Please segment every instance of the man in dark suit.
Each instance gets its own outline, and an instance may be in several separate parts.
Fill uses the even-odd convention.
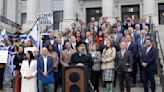
[[[79,21],[78,29],[80,30],[82,38],[85,38],[85,34],[87,30],[86,31],[86,26],[84,21],[81,19]]]
[[[142,72],[141,74],[142,69],[141,62],[140,62],[143,50],[145,46],[146,42],[146,31],[144,30],[142,30],[140,34],[140,36],[137,40],[136,42],[137,46],[137,48],[138,52],[137,50],[139,57],[139,59],[137,59],[138,67],[139,65],[140,77],[140,83],[142,80]]]
[[[86,43],[82,42],[78,42],[76,46],[77,50],[77,52],[72,55],[71,58],[70,65],[81,66],[86,66],[90,68],[91,67],[93,62],[92,63],[92,58],[90,54],[89,56],[86,50],[86,46],[85,48]]]
[[[146,39],[146,46],[143,51],[142,53],[141,62],[143,70],[142,71],[142,75],[144,90],[144,92],[149,92],[148,89],[149,89],[148,84],[149,81],[151,84],[151,92],[155,92],[156,88],[155,80],[154,76],[156,71],[157,66],[156,62],[157,56],[157,49],[153,47],[152,46],[152,39],[148,38],[150,39]]]
[[[76,42],[77,44],[76,37],[75,36],[71,36],[70,39],[71,48],[74,49],[76,49]]]
[[[117,21],[116,25],[118,30],[118,32],[122,33],[124,36],[124,28],[121,22],[122,21]]]
[[[140,31],[140,26],[141,25],[137,24],[136,23],[134,31],[135,39],[135,43],[139,37],[140,39],[141,29]]]
[[[119,77],[119,81],[120,87],[119,85],[120,89],[120,92],[124,92],[124,79],[126,83],[126,88],[127,92],[130,92],[131,89],[130,74],[132,72],[133,66],[133,57],[131,51],[128,51],[127,48],[127,43],[125,42],[121,42],[120,46],[121,50],[117,53],[116,58],[116,70]]]
[[[137,42],[138,51],[140,56],[142,56],[142,53],[141,53],[146,43],[146,38],[147,32],[144,30],[142,30],[140,36],[137,40],[136,42]]]
[[[139,37],[139,35],[134,32],[134,28],[133,27],[129,27],[129,29],[128,27],[129,33],[133,39],[134,42],[136,42],[136,41]]]
[[[97,35],[98,35],[99,31],[101,30],[99,24],[99,22],[94,22],[94,29]]]
[[[113,33],[111,34],[113,42],[114,42],[114,46],[118,52],[119,49],[119,44],[123,36],[123,34],[119,32],[118,31],[117,27],[113,27]]]
[[[142,30],[145,26],[149,26],[148,27],[150,30],[150,26],[147,22],[146,24],[146,18],[144,18],[146,17],[142,18],[140,25],[140,29]]]
[[[54,47],[55,47],[55,51],[57,52],[60,64],[59,62],[58,67],[58,72],[59,70],[57,77],[58,75],[59,81],[58,80],[56,84],[61,86],[63,84],[59,84],[62,83],[62,64],[60,60],[61,60],[62,51],[66,48],[65,47],[62,43],[62,38],[58,37],[57,40],[57,42]]]
[[[132,82],[132,86],[136,86],[136,77],[138,69],[138,61],[139,57],[137,44],[131,40],[134,39],[130,36],[132,35],[127,35],[126,37],[128,42],[127,43],[128,46],[127,47],[128,50],[132,52],[133,56],[133,66],[132,79],[133,79]]]
[[[95,28],[94,27],[94,22],[96,21],[94,17],[91,17],[90,20],[90,22],[87,26],[87,30]]]
[[[65,49],[63,44],[62,43],[62,39],[58,37],[57,40],[57,42],[54,46],[54,50],[57,52],[58,56],[59,60],[62,53],[62,49],[63,51]]]
[[[39,92],[45,92],[44,90],[44,86],[48,85],[47,86],[48,88],[48,92],[54,92],[54,80],[53,67],[54,63],[53,65],[53,61],[52,57],[48,56],[48,52],[47,48],[44,47],[42,50],[42,54],[37,60],[37,67],[38,75],[37,73],[38,80]]]
[[[51,44],[51,45],[55,46],[54,45],[56,42],[53,31],[52,33],[49,34],[49,40],[46,40],[44,44],[44,47],[46,47]]]
[[[133,27],[134,29],[134,24],[132,23],[132,19],[129,17],[128,17],[125,24],[124,23],[124,28],[127,29],[130,27]]]

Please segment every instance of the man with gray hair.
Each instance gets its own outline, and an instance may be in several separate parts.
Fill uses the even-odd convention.
[[[46,40],[44,44],[44,47],[47,47],[49,44],[54,45],[56,42],[54,34],[54,32],[51,32],[49,35],[49,40]]]
[[[117,52],[116,59],[116,70],[119,78],[119,82],[120,92],[124,92],[124,80],[126,84],[126,86],[125,86],[127,91],[125,92],[131,92],[131,88],[130,75],[132,73],[133,65],[133,57],[132,52],[127,49],[127,43],[125,42],[121,42],[120,46],[121,50]]]
[[[71,46],[70,42],[66,42],[65,45],[66,49],[62,51],[61,60],[62,61],[60,61],[63,66],[69,66],[69,64],[71,59],[72,53],[73,55],[76,51],[76,50],[71,48]]]
[[[37,59],[37,69],[38,73],[37,74],[38,80],[39,92],[45,92],[44,89],[45,86],[47,86],[48,92],[54,92],[54,80],[53,65],[54,65],[53,62],[53,58],[49,56],[48,55],[48,51],[46,47],[43,47],[42,51],[42,55]]]

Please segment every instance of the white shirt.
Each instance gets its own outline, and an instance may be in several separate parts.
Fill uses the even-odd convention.
[[[64,45],[64,37],[62,37],[62,45]]]
[[[132,42],[128,42],[128,44],[127,49],[128,49],[131,43]]]
[[[117,26],[118,30],[121,31],[121,26]]]
[[[97,31],[98,29],[96,25],[94,28],[97,33]]]
[[[47,57],[44,57],[43,55],[44,65],[44,72],[47,72]]]
[[[72,43],[73,49],[76,48],[76,43]]]
[[[131,34],[132,38],[134,37],[134,33]]]
[[[58,44],[58,48],[60,52],[61,52],[63,48],[62,49],[62,44]]]
[[[51,45],[55,44],[54,43],[54,39],[52,40],[50,40]]]
[[[117,38],[117,34],[114,34],[114,40],[115,42]]]
[[[104,45],[106,45],[106,38],[104,41]]]

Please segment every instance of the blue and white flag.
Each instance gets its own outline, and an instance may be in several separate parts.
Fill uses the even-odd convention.
[[[4,28],[1,32],[1,35],[4,39],[8,37],[8,36],[5,29]]]
[[[29,33],[28,37],[31,41],[32,39],[33,44],[39,49],[40,49],[40,25],[38,21],[37,21],[32,29],[33,30]]]
[[[27,35],[20,35],[20,39],[22,40],[26,40],[27,39]]]

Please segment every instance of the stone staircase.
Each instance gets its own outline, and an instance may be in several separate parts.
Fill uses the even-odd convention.
[[[160,25],[157,27],[157,29],[159,33],[160,41],[161,42],[162,49],[164,51],[164,25]],[[164,66],[164,62],[162,58],[163,58],[161,54],[161,50],[159,50],[159,56],[161,60],[160,61],[162,65]],[[159,42],[158,42],[158,46],[159,46]],[[158,47],[158,49],[161,49]],[[164,71],[164,68],[163,68],[163,71]],[[164,74],[164,72],[163,73]],[[164,52],[163,53],[164,53]]]
[[[7,17],[1,16],[0,17],[0,30],[3,30],[5,28],[8,34],[9,33],[14,33],[16,29],[14,28],[17,26],[18,26],[20,25],[14,22],[9,19],[5,18]]]

